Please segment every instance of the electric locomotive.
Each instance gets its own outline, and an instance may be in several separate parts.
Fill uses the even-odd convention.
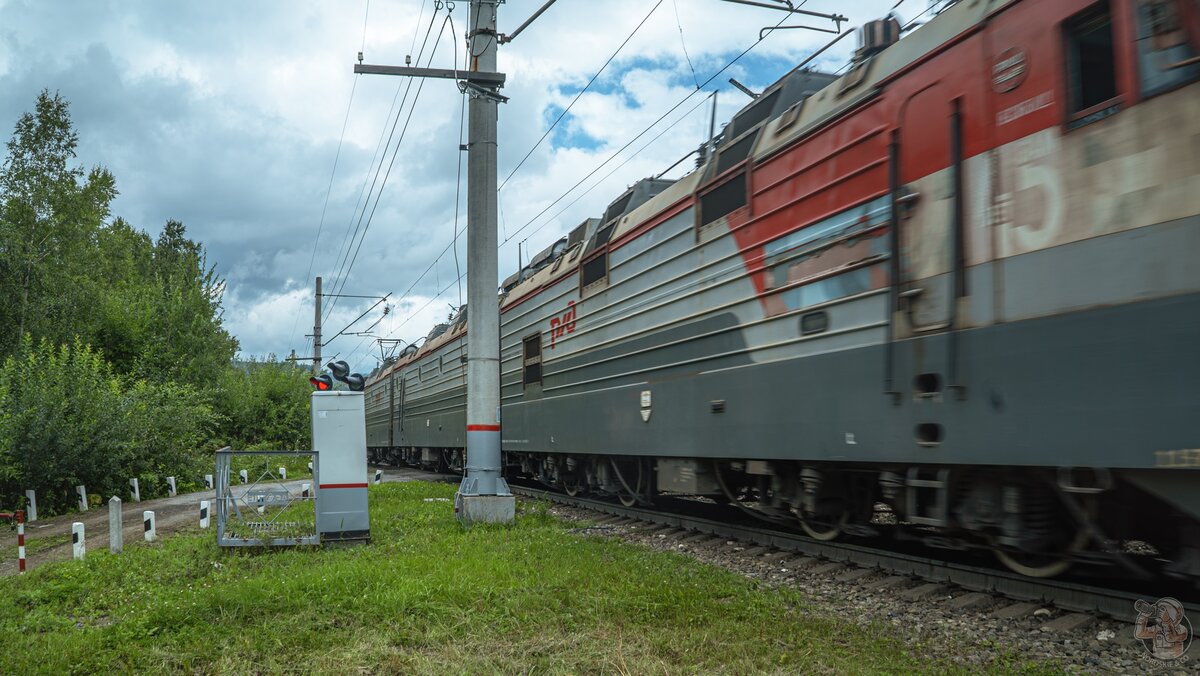
[[[643,179],[505,281],[500,291],[503,450],[507,469],[573,494],[587,492],[649,505],[660,494],[707,496],[822,539],[894,536],[919,539],[932,547],[989,550],[1011,569],[1030,576],[1055,576],[1074,564],[1121,566],[1134,575],[1200,578],[1200,128],[1200,5],[1195,0],[977,0],[954,3],[918,29],[904,32],[894,18],[866,25],[850,69],[838,77],[797,67],[735,114],[694,171],[677,181]],[[461,468],[465,443],[465,311],[371,374],[367,387],[368,445],[374,461]],[[1129,539],[1149,545],[1154,555],[1129,556]]]

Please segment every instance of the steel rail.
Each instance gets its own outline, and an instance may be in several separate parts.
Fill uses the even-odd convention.
[[[912,576],[931,582],[952,584],[967,590],[1001,595],[1019,601],[1050,604],[1063,610],[1101,615],[1129,623],[1135,615],[1134,602],[1144,597],[1135,593],[1069,582],[1028,578],[1013,573],[845,543],[815,541],[801,535],[765,528],[728,523],[705,518],[621,505],[583,497],[573,497],[543,489],[535,489],[509,484],[515,494],[648,522],[739,540],[836,562],[877,569],[893,574]],[[1200,604],[1184,603],[1186,611],[1200,615]]]

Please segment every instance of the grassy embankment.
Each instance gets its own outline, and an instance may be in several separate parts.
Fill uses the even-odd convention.
[[[219,551],[210,531],[174,534],[153,545],[135,544],[119,557],[92,551],[86,561],[46,565],[26,575],[0,580],[0,628],[7,640],[0,657],[0,673],[213,671],[242,673],[290,671],[475,672],[552,671],[645,673],[782,671],[790,673],[943,670],[947,667],[933,652],[907,650],[891,629],[865,618],[837,618],[809,611],[799,592],[760,589],[753,581],[680,555],[649,551],[606,539],[576,535],[538,506],[524,507],[514,528],[480,527],[464,532],[451,516],[452,485],[417,482],[372,487],[372,546],[351,548],[302,549],[261,553]]]

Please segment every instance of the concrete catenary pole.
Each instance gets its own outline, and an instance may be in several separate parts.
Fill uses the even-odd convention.
[[[513,520],[514,500],[501,474],[500,370],[499,357],[499,306],[497,294],[498,251],[497,166],[497,127],[498,101],[494,89],[482,88],[471,97],[468,110],[468,214],[467,235],[468,285],[467,444],[466,475],[459,488],[458,515],[466,523],[477,521],[505,522]],[[470,4],[470,59],[468,71],[496,72],[498,37],[496,30],[497,12],[500,0],[472,0]]]
[[[321,325],[322,303],[322,277],[318,276],[315,281],[315,297],[314,334],[314,356],[313,371],[314,375],[319,375],[321,368],[321,363],[322,355],[321,350],[322,346]]]
[[[455,509],[461,522],[511,522],[515,511],[515,500],[502,476],[500,419],[499,324],[497,239],[497,112],[504,75],[495,71],[497,47],[502,40],[496,30],[497,8],[505,0],[471,0],[468,39],[471,55],[464,71],[416,67],[400,67],[358,64],[353,72],[418,77],[459,79],[460,89],[470,95],[468,131],[468,194],[467,253],[468,318],[467,357],[467,471],[456,496]],[[525,25],[542,13],[548,2]]]

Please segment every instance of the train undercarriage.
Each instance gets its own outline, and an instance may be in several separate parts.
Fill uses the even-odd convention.
[[[532,480],[571,496],[584,495],[616,500],[627,506],[655,507],[657,501],[673,498],[720,503],[775,527],[802,532],[817,540],[890,540],[931,549],[984,553],[1019,575],[1042,578],[1089,570],[1130,579],[1177,579],[1191,588],[1200,587],[1200,524],[1114,471],[1090,469],[956,466],[913,466],[762,460],[681,458],[505,452],[506,475]],[[370,449],[373,462],[461,473],[463,449]]]

